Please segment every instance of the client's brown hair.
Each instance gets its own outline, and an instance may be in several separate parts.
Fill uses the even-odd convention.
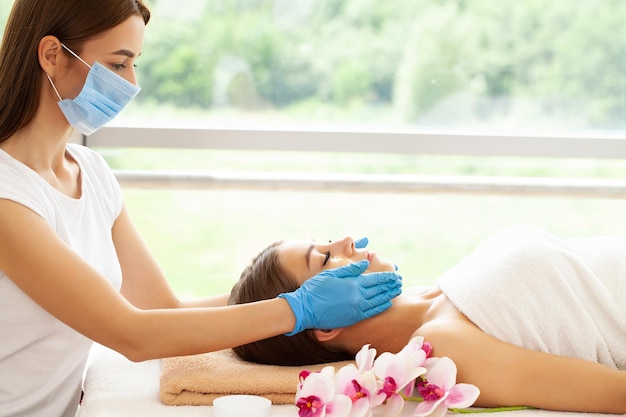
[[[319,342],[311,330],[306,330],[294,336],[281,335],[233,348],[234,352],[241,358],[248,361],[266,364],[281,365],[306,365],[351,359],[353,355],[346,351],[333,351]],[[272,244],[261,251],[243,271],[240,278],[231,291],[229,304],[240,304],[274,298],[282,293],[295,291],[298,287],[296,280],[285,272],[280,263],[277,248],[283,241],[279,241]]]

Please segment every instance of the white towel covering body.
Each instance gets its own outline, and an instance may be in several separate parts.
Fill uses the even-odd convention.
[[[578,239],[561,239],[539,228],[528,226],[515,226],[506,229],[485,240],[469,255],[438,278],[437,284],[456,307],[484,332],[506,342],[537,351],[579,358],[604,364],[616,369],[626,369],[626,239],[615,237],[597,237]]]

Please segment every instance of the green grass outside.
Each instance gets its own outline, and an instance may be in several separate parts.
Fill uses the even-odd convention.
[[[430,284],[439,275],[471,250],[479,241],[502,227],[521,223],[538,225],[564,237],[601,234],[626,236],[626,201],[617,199],[560,198],[440,194],[378,194],[268,192],[229,190],[147,190],[125,189],[124,194],[134,220],[163,268],[176,292],[183,297],[203,296],[228,291],[250,259],[264,246],[276,240],[290,238],[334,239],[349,235],[357,237],[368,236],[370,240],[369,248],[398,264],[406,286]]]

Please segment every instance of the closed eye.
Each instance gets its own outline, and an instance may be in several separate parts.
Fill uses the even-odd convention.
[[[126,69],[127,68],[127,64],[122,63],[120,64],[112,64],[113,69],[116,71],[121,71]],[[135,64],[133,64],[133,68],[137,68],[137,65]]]
[[[323,267],[324,265],[325,267],[328,262],[330,258],[330,251],[327,251],[325,255],[325,259],[323,263]]]

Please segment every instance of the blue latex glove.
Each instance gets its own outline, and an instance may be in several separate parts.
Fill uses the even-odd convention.
[[[287,300],[296,317],[296,325],[293,331],[286,335],[292,336],[306,329],[330,329],[350,326],[359,321],[377,315],[392,306],[390,301],[401,293],[402,277],[394,272],[384,272],[361,274],[368,268],[369,264],[368,260],[364,260],[341,267],[324,271],[308,280],[294,292],[284,293],[277,296]]]
[[[367,237],[362,237],[362,238],[355,240],[354,244],[356,249],[361,249],[365,248],[368,244],[368,242],[369,242]]]
[[[354,241],[355,248],[360,249],[361,249],[365,248],[368,244],[368,242],[369,242],[367,237],[363,237],[358,239]],[[396,272],[398,270],[398,266],[394,264]]]

